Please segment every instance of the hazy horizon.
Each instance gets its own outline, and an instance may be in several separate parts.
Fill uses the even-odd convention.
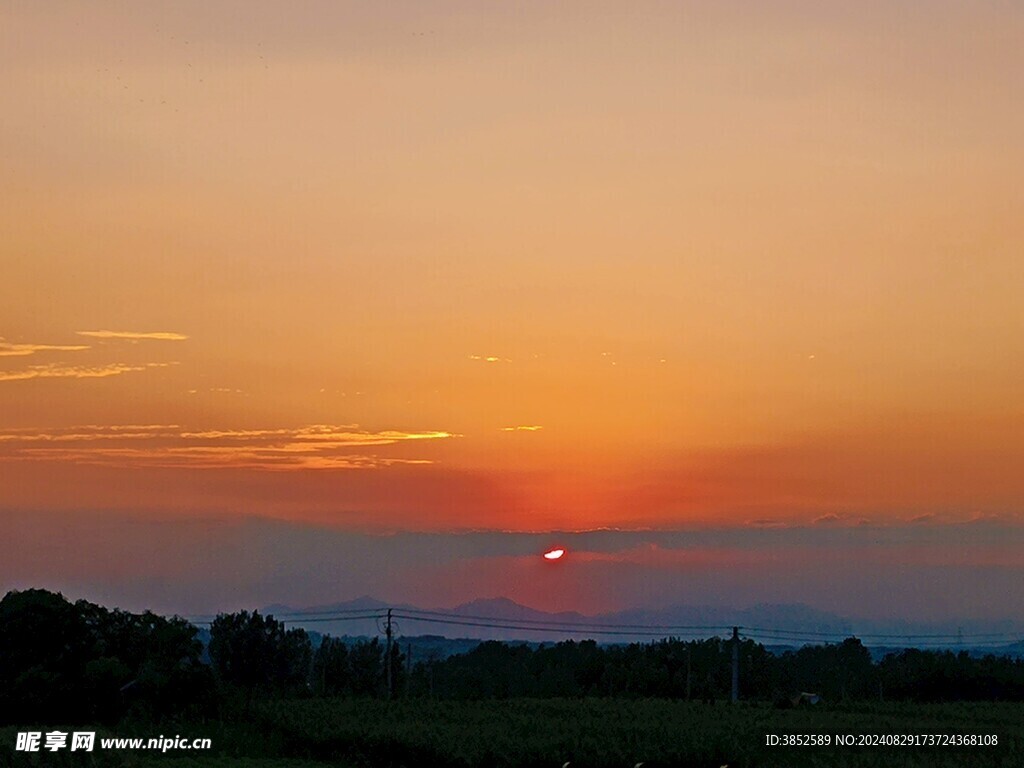
[[[271,519],[226,517],[186,520],[51,514],[0,526],[0,583],[6,588],[44,587],[126,609],[197,615],[282,604],[300,608],[370,596],[394,604],[409,603],[425,607],[450,607],[481,598],[505,597],[539,610],[592,614],[627,609],[658,609],[681,605],[745,608],[760,604],[801,604],[849,618],[926,622],[1014,620],[1024,614],[1018,576],[1024,564],[1024,527],[988,520],[940,524],[930,521],[884,526],[845,526],[829,521],[806,527],[693,528],[688,530],[515,533],[489,531],[368,533]],[[554,563],[540,555],[556,545],[567,549],[566,557]]]

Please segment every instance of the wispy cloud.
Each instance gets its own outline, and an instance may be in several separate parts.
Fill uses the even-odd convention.
[[[760,518],[747,521],[747,525],[758,528],[781,528],[788,527],[789,523],[783,520],[764,518]]]
[[[144,332],[124,331],[96,330],[94,331],[77,331],[77,335],[103,339],[153,340],[181,341],[190,338],[186,335],[174,332]]]
[[[66,442],[85,442],[111,440],[145,439],[176,436],[180,431],[179,425],[113,425],[109,426],[83,425],[57,430],[48,430],[37,428],[13,428],[0,431],[0,442],[17,442],[27,445],[37,443]]]
[[[70,366],[62,364],[34,365],[24,369],[12,371],[0,371],[0,381],[14,381],[47,378],[67,378],[78,379],[103,378],[120,375],[125,373],[142,371],[153,368],[161,368],[176,365],[176,362],[160,362],[158,363],[132,364],[116,363],[98,366]]]
[[[19,344],[9,343],[0,339],[0,357],[30,356],[38,352],[63,351],[80,351],[89,349],[89,345],[61,345],[39,344]]]
[[[210,430],[195,432],[182,432],[181,437],[195,439],[241,440],[285,438],[302,443],[316,443],[343,446],[369,446],[386,445],[404,441],[439,439],[455,437],[452,433],[440,431],[412,432],[389,430],[378,432],[368,432],[359,430],[357,425],[334,426],[328,425],[311,425],[296,429],[228,430]]]
[[[741,550],[717,547],[691,547],[671,548],[662,546],[654,542],[646,542],[635,547],[614,551],[570,551],[574,561],[628,564],[653,568],[672,568],[719,567],[773,562],[777,554],[769,551]]]
[[[492,363],[504,362],[507,363],[512,361],[509,359],[496,356],[488,356],[472,354],[468,355],[468,359],[481,362]]]
[[[192,431],[173,425],[80,426],[54,430],[21,428],[0,431],[0,460],[64,461],[82,464],[210,469],[223,468],[241,468],[271,470],[309,469],[362,469],[405,464],[430,464],[428,459],[369,455],[352,449],[384,446],[413,441],[446,439],[458,436],[441,430],[420,432],[389,430],[375,432],[362,430],[355,426],[312,425],[289,429],[215,430]]]
[[[533,432],[542,430],[544,426],[536,425],[520,425],[516,426],[501,427],[501,431],[508,432],[515,432],[520,431]]]

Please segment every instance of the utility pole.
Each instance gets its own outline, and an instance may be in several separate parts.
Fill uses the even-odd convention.
[[[691,698],[691,656],[692,642],[687,643],[686,663],[686,701],[689,702]]]
[[[436,658],[436,651],[429,651],[427,662],[429,693],[430,698],[433,699],[434,695],[434,665]]]
[[[732,673],[731,702],[735,704],[738,700],[739,692],[739,636],[738,627],[733,626],[732,639]]]
[[[390,700],[393,692],[392,687],[392,644],[393,640],[392,617],[392,610],[390,607],[387,612],[386,633],[386,658],[385,662],[386,670],[387,699]]]
[[[314,684],[315,662],[316,654],[312,651],[310,655],[308,674],[307,677],[307,688],[311,691],[315,691]]]

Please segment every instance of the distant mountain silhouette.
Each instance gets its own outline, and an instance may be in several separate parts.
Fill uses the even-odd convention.
[[[573,611],[549,612],[531,608],[504,597],[481,598],[446,609],[423,609],[407,603],[389,603],[367,595],[353,600],[301,608],[280,604],[270,605],[261,611],[309,631],[341,637],[380,636],[383,621],[366,613],[382,614],[389,606],[394,612],[395,636],[407,638],[425,636],[455,640],[496,640],[538,642],[593,639],[606,643],[649,641],[671,636],[684,639],[729,636],[732,626],[741,626],[743,634],[775,647],[797,647],[806,642],[821,642],[865,634],[865,645],[903,647],[915,645],[915,635],[946,634],[945,647],[971,650],[970,633],[993,632],[1019,632],[1019,637],[1005,637],[1011,652],[1024,653],[1024,623],[1003,621],[930,624],[901,621],[875,621],[848,618],[801,604],[759,604],[741,609],[718,606],[680,605],[657,609],[632,609],[589,615]],[[966,641],[962,642],[955,636],[962,631]],[[869,635],[892,635],[882,640]]]
[[[592,622],[596,618],[576,612],[563,612],[551,613],[531,608],[520,604],[507,597],[477,599],[457,606],[449,612],[463,616],[482,616],[498,618],[509,620],[571,623]]]

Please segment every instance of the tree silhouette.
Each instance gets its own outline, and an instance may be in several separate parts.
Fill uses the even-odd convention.
[[[286,630],[283,624],[270,616],[261,616],[258,611],[251,612],[244,611],[232,614],[221,614],[211,623],[209,653],[218,677],[224,683],[236,686],[246,691],[251,702],[263,693],[295,693],[307,690],[312,648],[306,632],[301,629]]]

